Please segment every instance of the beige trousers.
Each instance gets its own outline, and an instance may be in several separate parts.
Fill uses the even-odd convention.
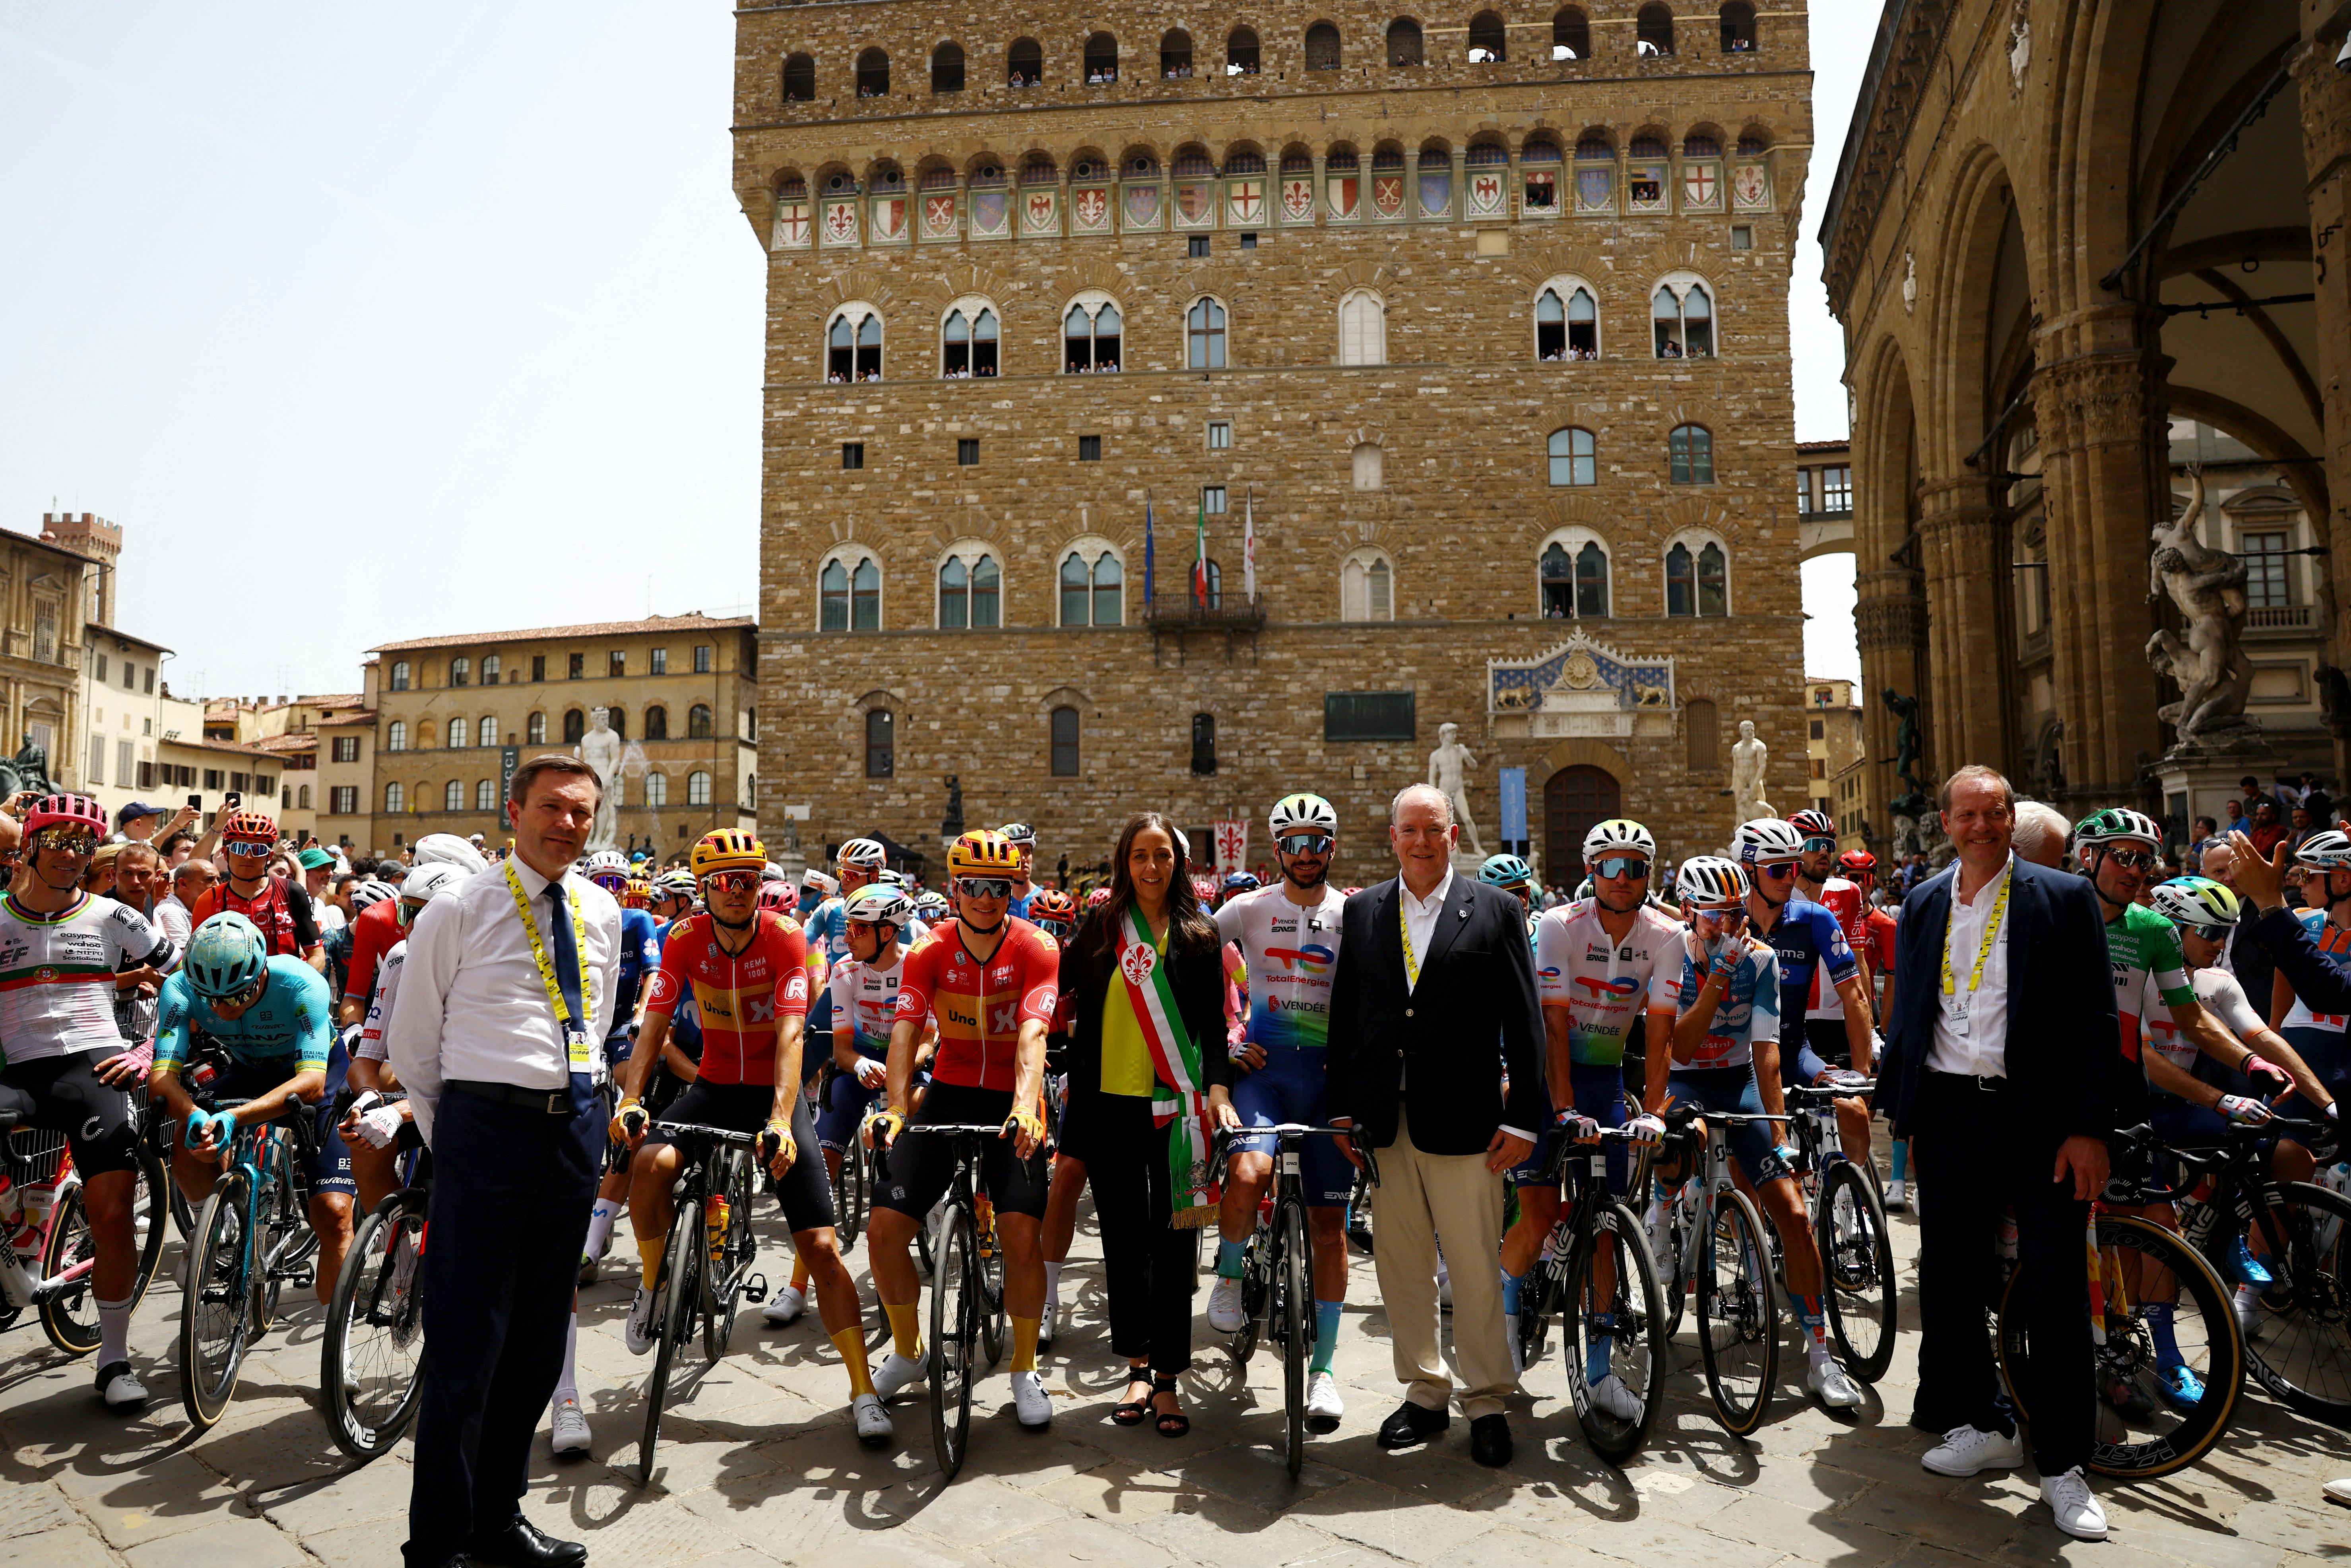
[[[1453,1156],[1425,1154],[1413,1145],[1407,1119],[1400,1107],[1396,1142],[1376,1152],[1380,1182],[1372,1193],[1377,1281],[1388,1319],[1395,1372],[1410,1402],[1434,1411],[1448,1410],[1453,1383],[1444,1359],[1437,1273],[1439,1239],[1450,1264],[1455,1347],[1463,1379],[1463,1413],[1471,1419],[1503,1412],[1503,1398],[1515,1385],[1503,1321],[1498,1260],[1505,1211],[1504,1177],[1487,1169],[1485,1154]]]

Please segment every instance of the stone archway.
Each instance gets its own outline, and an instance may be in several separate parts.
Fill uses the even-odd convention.
[[[1581,852],[1583,839],[1594,823],[1622,815],[1622,787],[1617,778],[1606,769],[1585,762],[1564,767],[1552,774],[1543,786],[1544,880],[1572,893],[1586,874]]]

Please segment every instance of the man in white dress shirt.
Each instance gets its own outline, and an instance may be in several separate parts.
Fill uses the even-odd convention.
[[[598,1091],[602,1035],[618,979],[622,914],[612,895],[567,871],[584,848],[600,800],[598,778],[579,759],[553,755],[532,758],[515,771],[507,805],[516,855],[429,904],[411,928],[397,1006],[387,1030],[388,1054],[435,1162],[425,1280],[425,1342],[406,1560],[411,1568],[439,1568],[455,1561],[564,1568],[585,1562],[585,1547],[544,1535],[520,1515],[532,1437],[559,1378],[579,1259],[601,1169],[605,1114]]]

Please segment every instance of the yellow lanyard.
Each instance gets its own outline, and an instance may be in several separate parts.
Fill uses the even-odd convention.
[[[1970,994],[1980,988],[1987,961],[1999,931],[2012,883],[2012,873],[2003,875],[2001,885],[1986,924],[1969,982]],[[1941,985],[1943,995],[1956,995],[1956,981],[1950,956],[1951,940],[1959,902],[1955,873],[1951,906],[1947,916],[1947,926],[1941,962]]]
[[[1409,930],[1409,924],[1405,913],[1405,901],[1409,895],[1399,883],[1399,918],[1403,942],[1403,950],[1408,975],[1408,990],[1416,987],[1420,970],[1420,965]]]
[[[569,1071],[593,1075],[595,1061],[590,1044],[593,1018],[593,991],[583,967],[580,978],[584,1018],[575,1027],[558,977],[537,926],[529,897],[526,894],[511,861],[504,871],[537,966],[565,1043]],[[574,884],[567,887],[575,935],[575,953],[582,919],[578,890]]]

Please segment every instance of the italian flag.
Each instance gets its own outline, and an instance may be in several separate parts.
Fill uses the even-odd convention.
[[[1196,604],[1202,609],[1208,608],[1210,596],[1205,527],[1205,498],[1204,495],[1199,503],[1196,529],[1196,563],[1194,576],[1194,591]]]

